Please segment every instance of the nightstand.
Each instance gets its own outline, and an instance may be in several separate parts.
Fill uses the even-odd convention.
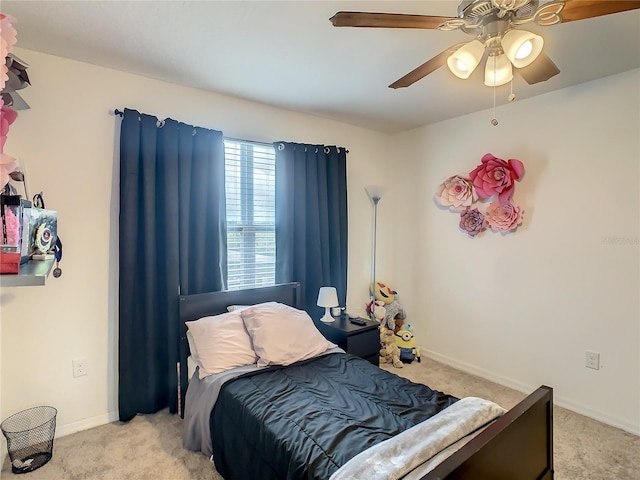
[[[339,317],[335,317],[335,322],[329,323],[325,323],[317,320],[314,322],[322,334],[330,341],[336,344],[348,353],[356,355],[369,361],[375,365],[379,365],[379,360],[380,340],[378,328],[379,324],[365,319],[366,325],[357,325],[350,322],[345,315]]]

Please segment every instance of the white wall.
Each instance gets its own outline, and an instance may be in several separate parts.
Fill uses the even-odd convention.
[[[397,264],[397,289],[409,303],[410,323],[414,324],[418,341],[434,358],[527,392],[543,383],[554,387],[555,402],[638,434],[640,423],[640,70],[636,70],[497,108],[499,126],[490,126],[491,109],[394,136],[395,156],[409,163],[394,190],[402,192],[401,211],[394,213],[403,224],[396,226],[396,244],[391,248]],[[525,164],[526,174],[515,190],[515,202],[525,208],[524,223],[515,233],[504,235],[487,231],[474,240],[458,230],[459,215],[438,208],[432,198],[438,185],[449,175],[470,173],[487,151],[503,159],[518,158]],[[584,367],[586,349],[601,353],[601,368],[598,372]],[[405,252],[414,252],[410,262]]]
[[[349,310],[360,310],[366,299],[370,274],[372,209],[363,186],[380,183],[389,187],[379,206],[378,277],[398,290],[420,342],[434,357],[527,391],[544,382],[555,388],[557,402],[632,431],[639,432],[639,251],[639,71],[632,72],[498,108],[500,127],[491,127],[489,110],[391,137],[348,125],[169,84],[18,48],[16,54],[28,62],[33,85],[22,92],[32,109],[21,112],[11,129],[5,150],[25,163],[32,193],[43,190],[47,206],[58,211],[60,232],[64,245],[63,276],[42,287],[1,288],[0,293],[1,332],[0,413],[2,418],[32,405],[49,404],[58,408],[58,434],[64,434],[117,419],[117,335],[118,143],[119,119],[109,113],[115,108],[129,108],[223,131],[228,136],[252,140],[330,143],[348,147],[349,229]],[[526,210],[525,224],[515,233],[506,236],[490,233],[471,241],[458,231],[456,215],[437,209],[431,198],[437,186],[449,174],[470,172],[485,152],[522,159],[528,172],[516,190],[516,199]],[[604,368],[597,372],[583,368],[584,350],[600,351]],[[73,379],[71,359],[87,357],[89,376]],[[602,238],[628,239],[609,245]]]
[[[167,116],[195,125],[222,130],[227,136],[260,141],[286,141],[333,144],[348,147],[348,179],[351,240],[350,244],[349,301],[357,307],[365,302],[369,275],[371,207],[363,186],[380,182],[384,174],[376,167],[385,161],[388,136],[321,118],[299,114],[149,79],[18,48],[16,54],[30,64],[29,74],[33,85],[21,92],[32,109],[21,111],[9,134],[6,151],[19,158],[26,167],[31,194],[43,190],[47,208],[58,210],[59,231],[63,244],[62,278],[49,278],[46,286],[3,288],[0,292],[2,320],[1,418],[31,406],[48,403],[59,409],[57,434],[64,434],[117,419],[118,151],[120,119],[111,114],[114,108],[128,107],[163,118]],[[71,361],[78,357],[86,357],[89,373],[87,377],[73,378]]]

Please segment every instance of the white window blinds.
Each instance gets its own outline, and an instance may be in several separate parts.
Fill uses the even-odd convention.
[[[227,243],[227,289],[248,288],[275,284],[275,152],[272,145],[225,138],[225,179],[226,201]]]

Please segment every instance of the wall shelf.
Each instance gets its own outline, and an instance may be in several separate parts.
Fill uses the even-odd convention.
[[[55,262],[54,258],[50,259],[44,260],[31,260],[21,265],[20,266],[20,270],[18,274],[0,274],[0,287],[34,286],[40,286],[45,285],[46,280]]]

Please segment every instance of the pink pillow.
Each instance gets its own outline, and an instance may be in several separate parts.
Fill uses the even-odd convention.
[[[257,358],[251,344],[251,340],[244,326],[243,320],[239,313],[224,313],[216,316],[204,317],[198,320],[185,322],[195,345],[195,352],[191,351],[193,358],[199,362],[199,375],[201,379],[209,375],[222,372],[235,367],[256,363]]]
[[[269,365],[289,365],[295,362],[311,358],[323,353],[336,345],[328,341],[318,330],[309,316],[306,312],[280,303],[270,302],[253,306],[240,311],[246,328],[252,340],[253,346],[258,358],[257,365],[261,367]]]

